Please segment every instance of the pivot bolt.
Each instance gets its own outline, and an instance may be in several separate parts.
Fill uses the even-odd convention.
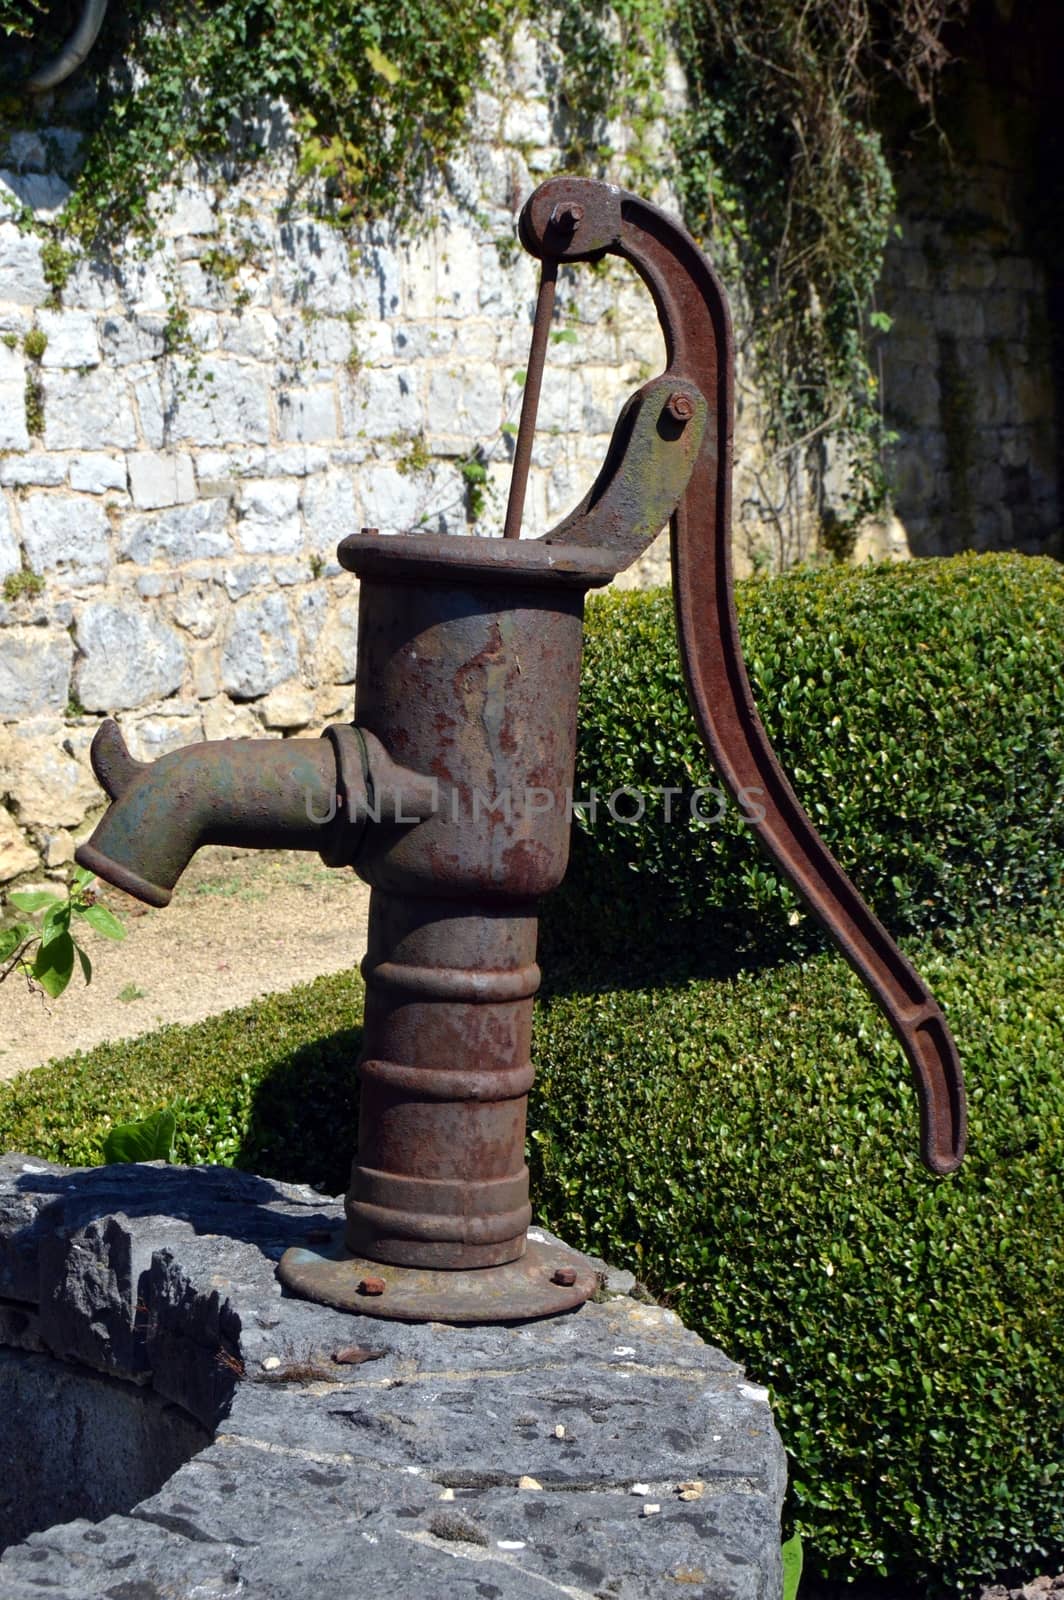
[[[576,1270],[572,1267],[563,1266],[556,1269],[552,1276],[552,1282],[560,1286],[570,1287],[574,1285],[576,1280]]]
[[[551,226],[561,231],[572,233],[583,219],[584,215],[584,207],[577,202],[565,202],[555,206],[550,215],[549,221]]]
[[[374,1276],[361,1279],[358,1286],[359,1293],[370,1296],[380,1296],[385,1292],[386,1286],[384,1279]]]
[[[669,396],[665,409],[672,419],[682,424],[687,422],[694,415],[694,405],[690,396],[682,392],[675,392]]]

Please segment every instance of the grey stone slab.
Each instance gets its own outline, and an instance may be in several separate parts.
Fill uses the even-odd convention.
[[[280,1600],[342,1592],[477,1597],[610,1596],[617,1600],[687,1593],[726,1600],[766,1600],[779,1593],[779,1512],[784,1484],[783,1454],[762,1392],[666,1309],[618,1294],[566,1316],[512,1327],[409,1326],[346,1314],[282,1295],[274,1270],[282,1250],[342,1228],[341,1200],[223,1168],[118,1167],[71,1171],[18,1155],[0,1158],[0,1297],[20,1301],[27,1335],[79,1368],[132,1378],[144,1393],[208,1428],[213,1438],[149,1495],[94,1524],[79,1520],[40,1529],[0,1558],[0,1598],[11,1600],[47,1592],[62,1600],[175,1600],[243,1594]],[[354,1343],[374,1354],[359,1365],[336,1363],[334,1353]],[[678,1485],[698,1480],[700,1497],[682,1500]]]

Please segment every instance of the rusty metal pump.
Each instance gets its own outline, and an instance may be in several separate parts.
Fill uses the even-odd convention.
[[[956,1049],[939,1006],[818,837],[775,758],[755,708],[740,649],[729,569],[733,354],[726,298],[706,257],[677,222],[637,197],[600,182],[561,178],[542,184],[522,211],[521,242],[543,265],[504,539],[415,533],[383,537],[373,530],[342,539],[338,559],[361,579],[355,724],[330,727],[320,739],[218,741],[192,746],[147,765],[132,760],[113,721],[104,722],[93,744],[94,769],[113,802],[77,858],[84,867],[153,905],[164,906],[191,853],[203,842],[317,850],[329,865],[352,866],[371,887],[359,1139],[346,1206],[346,1240],[335,1248],[289,1250],[278,1271],[291,1292],[375,1316],[467,1322],[520,1320],[567,1310],[591,1296],[596,1275],[581,1257],[526,1237],[531,1215],[524,1154],[539,897],[560,884],[567,862],[585,595],[631,564],[670,520],[677,623],[691,704],[715,767],[733,795],[757,793],[761,820],[749,823],[878,1001],[912,1066],[921,1114],[921,1155],[933,1173],[948,1174],[963,1159],[966,1103]],[[608,252],[630,261],[652,294],[666,338],[667,368],[623,405],[602,471],[580,506],[541,539],[518,539],[558,264],[597,260]]]

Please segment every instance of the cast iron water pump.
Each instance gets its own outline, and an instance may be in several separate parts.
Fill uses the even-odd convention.
[[[567,863],[584,598],[634,561],[670,518],[677,622],[690,699],[716,769],[734,796],[755,794],[763,819],[750,825],[877,999],[910,1061],[919,1097],[922,1159],[935,1174],[952,1171],[964,1156],[965,1098],[956,1050],[939,1006],[820,840],[775,759],[754,705],[738,639],[729,565],[733,354],[726,298],[705,256],[676,221],[634,196],[599,182],[560,178],[541,185],[521,213],[521,243],[544,263],[504,538],[365,532],[342,539],[338,559],[361,579],[355,724],[330,727],[320,739],[203,742],[146,765],[132,760],[113,721],[103,723],[93,743],[94,770],[113,802],[77,861],[153,906],[164,906],[190,855],[204,842],[317,850],[329,865],[351,865],[371,887],[359,1140],[346,1207],[346,1242],[335,1249],[288,1251],[278,1271],[290,1290],[340,1307],[398,1319],[485,1322],[536,1317],[572,1308],[593,1293],[596,1275],[580,1257],[525,1238],[531,1215],[524,1152],[539,896],[560,884]],[[558,263],[597,260],[607,252],[629,260],[651,291],[666,338],[667,368],[623,405],[601,473],[580,506],[540,540],[518,538]]]

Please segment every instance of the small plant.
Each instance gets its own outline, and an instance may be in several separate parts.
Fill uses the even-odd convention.
[[[176,1116],[171,1108],[163,1108],[142,1119],[119,1124],[111,1128],[104,1141],[103,1151],[105,1164],[123,1164],[158,1160],[170,1163],[173,1159],[176,1128]]]
[[[782,1600],[796,1600],[803,1567],[803,1550],[801,1536],[796,1534],[782,1544],[781,1552],[783,1575]]]
[[[41,437],[44,431],[45,419],[43,385],[35,371],[27,372],[24,393],[25,421],[28,434],[32,437]]]
[[[47,334],[37,325],[28,330],[23,339],[23,348],[27,358],[34,362],[39,362],[44,355],[48,342]]]
[[[419,433],[415,438],[410,441],[408,449],[395,463],[397,469],[403,476],[409,476],[426,470],[432,459],[423,433]],[[402,442],[401,436],[397,436],[393,442],[397,444]]]
[[[121,1003],[131,1003],[146,997],[146,991],[133,982],[128,982],[119,992],[117,998]]]
[[[46,303],[50,308],[58,308],[61,303],[62,293],[69,279],[75,260],[75,255],[73,251],[63,246],[57,238],[49,237],[42,243],[41,250],[42,273],[49,290],[49,294]]]
[[[17,571],[8,575],[4,580],[2,588],[3,599],[9,603],[14,603],[21,599],[35,599],[43,592],[44,582],[42,578],[27,567],[23,567]]]
[[[80,965],[86,984],[92,980],[92,964],[87,952],[74,938],[71,929],[74,919],[83,919],[97,932],[110,939],[122,940],[126,931],[117,917],[99,902],[94,886],[94,875],[78,867],[65,899],[45,890],[14,891],[7,899],[14,909],[32,917],[43,916],[39,929],[32,923],[17,921],[0,930],[0,983],[16,971],[21,972],[31,983],[36,982],[51,998],[56,998],[68,987],[76,960]]]
[[[468,523],[476,523],[482,516],[486,508],[488,496],[488,473],[484,453],[478,446],[470,455],[458,463],[458,470],[464,486],[466,516]]]
[[[320,579],[325,569],[325,558],[318,552],[312,552],[309,558],[309,564],[311,575],[314,580]]]
[[[2,334],[2,342],[8,349],[13,350],[18,346],[18,337],[16,333],[9,331]]]

